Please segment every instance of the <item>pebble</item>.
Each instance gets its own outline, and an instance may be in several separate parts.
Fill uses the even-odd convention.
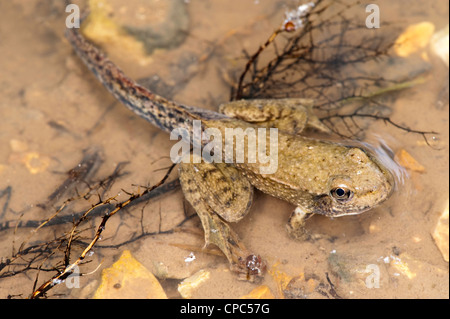
[[[182,0],[168,0],[164,1],[154,0],[130,0],[126,2],[120,1],[90,0],[90,15],[82,29],[85,36],[95,42],[106,50],[112,49],[119,56],[131,58],[142,66],[146,66],[153,62],[151,55],[155,49],[167,49],[176,47],[184,41],[189,28],[189,18],[186,6]]]
[[[17,139],[11,139],[10,142],[10,146],[13,152],[24,152],[28,150],[28,145],[27,143]]]
[[[50,158],[46,156],[43,156],[36,152],[29,152],[24,155],[23,160],[24,163],[26,168],[27,168],[32,175],[37,174],[46,171],[47,169],[50,164]]]
[[[431,45],[430,45],[433,52],[440,57],[445,64],[449,67],[449,26],[448,24],[445,28],[439,31],[434,34],[431,40]]]
[[[198,272],[191,276],[183,280],[178,286],[178,291],[183,298],[187,299],[192,298],[193,293],[202,285],[207,281],[210,279],[210,272],[202,269],[198,271]]]
[[[432,234],[432,236],[443,257],[446,262],[449,262],[449,200],[447,200],[446,206],[440,216],[438,220],[435,228]]]

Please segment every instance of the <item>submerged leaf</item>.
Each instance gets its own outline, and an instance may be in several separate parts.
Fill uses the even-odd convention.
[[[125,250],[118,261],[114,263],[111,267],[103,270],[102,275],[102,280],[100,285],[95,293],[94,298],[98,299],[109,298],[138,298],[161,299],[168,299],[160,284],[153,274],[148,270],[132,256],[130,251]]]
[[[406,57],[426,47],[428,44],[432,36],[435,29],[434,25],[430,22],[423,22],[409,26],[397,39],[394,48],[397,55],[402,57]]]

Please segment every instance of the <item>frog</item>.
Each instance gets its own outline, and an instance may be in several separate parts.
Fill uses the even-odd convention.
[[[202,135],[211,127],[221,132],[224,144],[227,129],[277,129],[277,166],[274,172],[262,173],[265,164],[258,160],[250,161],[247,153],[244,161],[218,162],[207,161],[197,154],[187,154],[189,160],[179,163],[179,179],[184,196],[199,216],[205,235],[205,246],[212,244],[218,247],[226,257],[232,270],[238,273],[238,279],[255,281],[262,277],[266,264],[262,258],[248,249],[231,226],[247,216],[252,206],[255,189],[272,196],[288,202],[296,207],[289,218],[286,228],[290,237],[299,240],[309,240],[311,236],[306,227],[306,220],[316,214],[331,217],[336,217],[360,214],[381,204],[391,196],[395,187],[393,175],[371,151],[363,147],[307,136],[303,133],[308,129],[330,135],[330,131],[314,113],[314,101],[306,98],[260,99],[231,101],[221,105],[218,112],[186,105],[169,100],[150,91],[130,78],[97,47],[86,39],[79,29],[74,28],[66,30],[66,36],[77,54],[109,92],[133,112],[158,128],[169,133],[180,128],[193,133],[194,121],[200,121]],[[201,139],[199,143],[205,145],[208,141]],[[268,134],[265,138],[268,145],[270,141]]]

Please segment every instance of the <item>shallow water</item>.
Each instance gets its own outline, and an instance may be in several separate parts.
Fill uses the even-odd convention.
[[[389,201],[365,214],[331,219],[315,215],[307,224],[312,232],[327,235],[313,242],[295,242],[286,235],[285,225],[293,206],[257,192],[250,214],[233,227],[247,246],[266,260],[268,271],[260,284],[237,281],[223,256],[203,250],[202,230],[197,218],[190,219],[181,230],[172,234],[147,235],[136,239],[141,233],[172,229],[185,218],[185,210],[190,211],[179,190],[147,204],[131,208],[111,218],[88,264],[83,266],[82,272],[95,272],[81,278],[80,289],[67,289],[63,284],[48,292],[50,297],[82,298],[92,296],[101,279],[101,270],[111,266],[126,248],[147,268],[155,272],[156,264],[164,264],[169,271],[169,279],[161,281],[168,297],[180,298],[176,288],[180,280],[201,269],[210,272],[210,279],[193,293],[195,298],[236,298],[247,294],[258,285],[267,285],[274,297],[333,298],[332,289],[342,298],[449,298],[448,266],[431,235],[448,201],[449,179],[448,118],[448,67],[429,52],[430,70],[424,83],[402,92],[392,100],[391,120],[418,130],[438,132],[428,136],[430,147],[419,134],[407,133],[380,121],[371,123],[366,135],[384,140],[394,152],[403,148],[425,168],[425,172],[407,171],[408,176]],[[120,195],[118,201],[129,197],[124,191],[137,193],[139,186],[156,184],[171,164],[168,156],[172,143],[166,133],[161,132],[120,105],[97,81],[81,63],[64,37],[64,23],[66,15],[62,1],[15,0],[0,2],[0,98],[0,196],[0,223],[10,220],[46,220],[55,210],[38,208],[67,177],[65,173],[81,161],[85,149],[94,146],[102,150],[103,162],[94,180],[110,175],[118,163],[127,161],[126,174],[118,179],[106,196]],[[293,6],[293,1],[191,1],[185,5],[189,19],[189,34],[177,48],[157,49],[149,56],[131,54],[133,47],[104,46],[110,57],[133,79],[151,78],[159,93],[182,103],[216,110],[218,105],[229,100],[228,71],[244,67],[243,49],[253,52],[282,21],[285,5]],[[421,21],[431,21],[439,31],[448,24],[448,1],[414,1],[405,6],[399,2],[378,1],[384,21],[394,21],[404,27]],[[26,273],[0,279],[0,298],[11,296],[27,297],[31,293],[36,271],[30,270]],[[30,234],[30,228],[0,231],[0,255],[4,263]],[[132,14],[150,15],[144,1],[111,1],[123,24],[141,20]],[[71,228],[70,223],[42,229],[29,240],[29,245],[51,240]],[[373,266],[379,272],[379,288],[369,288],[365,281]],[[43,269],[39,275],[39,284],[52,277],[54,272]],[[82,233],[82,240],[87,243],[96,231],[92,228]],[[77,201],[77,209],[89,208],[92,202]],[[96,228],[101,221],[97,218],[91,222]],[[38,267],[46,260],[37,260],[34,266]],[[366,18],[365,9],[361,6],[361,17]],[[186,262],[192,252],[196,260]],[[158,10],[168,10],[159,4]],[[113,248],[99,247],[117,245]]]

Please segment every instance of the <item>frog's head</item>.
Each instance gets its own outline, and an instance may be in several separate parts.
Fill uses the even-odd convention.
[[[331,173],[328,180],[326,192],[324,194],[316,196],[314,200],[314,212],[332,217],[359,214],[372,208],[389,198],[394,189],[395,184],[393,176],[389,170],[371,153],[359,147],[349,147],[347,152],[343,154],[343,161],[350,164],[351,169],[345,164],[341,169],[337,160],[335,167]]]

